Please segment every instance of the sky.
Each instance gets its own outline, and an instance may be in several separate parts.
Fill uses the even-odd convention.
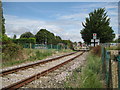
[[[108,16],[108,17],[112,18],[110,20],[110,25],[114,31],[117,37],[118,31],[118,5],[117,1],[115,2],[3,2],[3,14],[5,18],[6,33],[9,37],[13,37],[15,33],[16,34],[18,39],[20,35],[25,32],[29,32],[29,31],[35,34],[41,29],[46,29],[51,32],[58,36],[59,36],[63,39],[68,40],[70,40],[74,42],[77,41],[77,42],[81,41],[83,42],[82,37],[81,39],[80,31],[83,29],[82,22],[85,22],[85,18],[88,17],[88,14],[96,9],[101,8],[105,8]]]

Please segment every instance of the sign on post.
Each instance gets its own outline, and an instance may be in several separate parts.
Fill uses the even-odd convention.
[[[99,42],[99,39],[94,39],[96,40],[92,39],[91,38],[91,42]]]
[[[97,44],[98,46],[100,41],[101,40],[97,39],[97,34],[95,33],[93,33],[93,39],[91,39],[91,45],[95,47]]]
[[[93,33],[93,39],[96,39],[97,35],[96,33]]]

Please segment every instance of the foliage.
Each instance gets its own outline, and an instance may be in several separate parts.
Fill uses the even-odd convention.
[[[9,60],[20,57],[22,54],[22,47],[16,44],[12,43],[4,45],[3,45],[2,49],[3,55],[3,60]]]
[[[61,39],[59,36],[56,36],[52,33],[45,29],[40,29],[42,30],[39,30],[35,36],[36,38],[36,42],[39,44],[52,44],[57,45],[55,44],[61,43],[62,40]]]
[[[106,47],[107,50],[120,50],[120,44],[116,46],[114,46]]]
[[[71,49],[73,49],[73,44],[72,46],[73,43],[69,40],[62,40],[62,44],[63,43],[69,47]]]
[[[101,46],[97,45],[96,47],[92,48],[92,53],[95,55],[99,56],[100,58],[101,54]]]
[[[62,41],[61,37],[57,36],[54,36],[55,40],[54,38],[53,44],[63,43],[62,42]]]
[[[2,18],[1,22],[2,20],[2,35],[6,34],[5,33],[5,24],[4,26],[5,22],[5,18],[3,16],[2,3],[0,0],[0,10],[2,14],[0,15]]]
[[[51,50],[47,50],[43,52],[42,52],[39,50],[37,50],[36,53],[36,58],[40,60],[44,58],[44,57],[51,56],[53,53],[52,54]]]
[[[119,38],[117,40],[116,38],[113,42],[112,40],[112,43],[120,43],[120,38]]]
[[[13,39],[11,40],[15,43],[21,44],[30,43],[35,44],[36,43],[36,39],[34,38],[22,38],[18,39]]]
[[[35,36],[36,38],[36,42],[39,44],[48,44],[48,40],[49,42],[48,37],[52,39],[49,41],[52,42],[51,40],[53,40],[54,34],[50,34],[50,32],[45,29],[40,29],[42,30],[39,30]]]
[[[92,54],[88,56],[87,59],[88,60],[87,63],[86,67],[84,68],[81,76],[81,88],[102,88],[102,83],[100,82],[101,80],[100,78],[102,75],[101,71],[102,73],[101,66],[101,59],[93,54]],[[92,83],[94,84],[91,84]]]
[[[30,32],[26,32],[24,33],[19,37],[22,38],[34,38],[34,35]]]
[[[7,36],[5,33],[3,36],[2,34],[2,44],[5,45],[3,44],[8,44],[12,43],[12,40],[8,37]]]
[[[15,35],[14,34],[13,39],[16,39],[17,36]]]
[[[101,67],[101,59],[93,54],[89,54],[87,57],[87,61],[85,67],[82,68],[80,67],[74,70],[73,75],[67,78],[67,81],[65,83],[65,88],[103,88],[103,83],[100,81],[102,81],[101,76],[102,78]]]
[[[72,43],[76,46],[77,44],[77,42]]]
[[[94,10],[94,12],[89,13],[89,18],[86,18],[86,22],[81,24],[85,27],[81,30],[80,34],[81,32],[82,36],[82,37],[84,41],[88,44],[90,44],[90,42],[93,37],[92,37],[93,35],[91,34],[96,33],[97,33],[97,38],[99,38],[101,43],[109,42],[112,41],[115,36],[114,32],[113,34],[114,30],[113,32],[112,27],[109,26],[110,22],[110,18],[108,18],[107,13],[104,8],[100,8],[96,10]]]
[[[54,49],[24,49],[26,48],[22,49],[22,54],[20,53],[18,54],[23,56],[21,57],[16,55],[16,59],[13,58],[11,59],[8,54],[6,57],[6,54],[3,53],[2,57],[3,55],[3,64],[2,62],[3,67],[6,67],[19,64],[32,61],[35,61],[47,58],[47,57],[52,55],[55,54],[61,55],[59,54],[63,53],[72,52],[72,50],[64,49],[66,50],[60,50],[58,51]]]

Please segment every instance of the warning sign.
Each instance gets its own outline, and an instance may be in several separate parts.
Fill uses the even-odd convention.
[[[93,33],[93,39],[96,39],[97,38],[97,34],[95,33]]]

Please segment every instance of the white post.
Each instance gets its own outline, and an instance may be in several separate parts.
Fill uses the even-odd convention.
[[[51,45],[51,50],[52,48],[52,43]]]

